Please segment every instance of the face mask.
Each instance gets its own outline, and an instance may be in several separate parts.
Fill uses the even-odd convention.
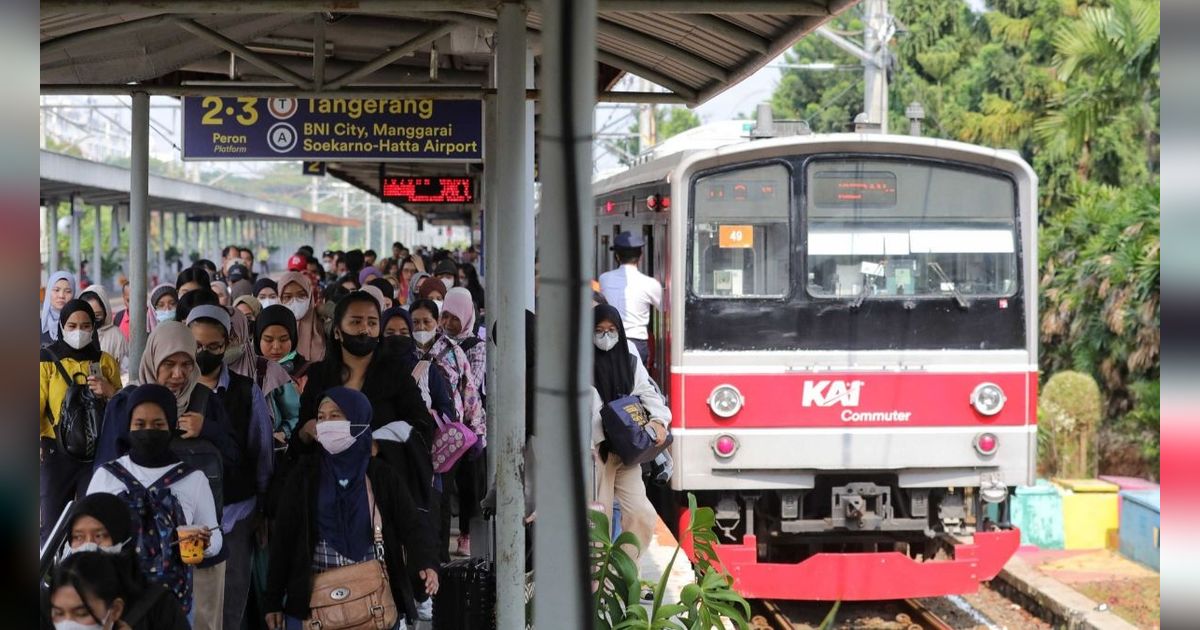
[[[307,298],[302,300],[295,300],[286,306],[292,311],[297,321],[301,320],[307,313],[309,309],[310,302]]]
[[[206,375],[211,373],[222,365],[222,360],[226,353],[213,353],[207,350],[202,350],[196,353],[196,363],[201,373]]]
[[[357,335],[349,335],[343,332],[341,342],[343,347],[353,355],[359,357],[364,357],[370,355],[376,348],[379,342],[378,338],[369,335],[365,333]]]
[[[413,339],[418,345],[425,346],[432,342],[436,334],[436,331],[413,331],[412,336]]]
[[[77,329],[63,332],[63,338],[66,343],[73,348],[78,350],[83,348],[91,342],[92,338],[92,332]]]
[[[399,354],[407,354],[413,350],[414,342],[411,336],[399,335],[394,335],[385,338],[383,343],[392,351]]]
[[[94,552],[98,551],[103,553],[115,555],[121,552],[124,542],[117,543],[110,546],[101,546],[94,542],[82,543],[78,548],[73,548],[69,545],[64,548],[62,554],[62,560],[74,554],[86,552]]]
[[[452,278],[448,278],[438,277],[445,285],[447,289],[452,288],[456,286],[456,279]]]
[[[129,432],[128,438],[130,445],[129,456],[135,464],[148,467],[159,467],[168,465],[178,460],[170,451],[169,444],[172,437],[170,431],[154,429],[144,429]]]
[[[231,365],[237,362],[244,354],[244,347],[239,344],[227,348],[224,354],[224,363],[227,365]]]
[[[356,441],[351,434],[350,420],[325,420],[316,423],[317,440],[329,454],[336,455],[347,450]]]
[[[607,352],[616,346],[619,340],[619,336],[614,330],[613,332],[599,333],[594,333],[594,344],[599,350]]]
[[[439,313],[442,312],[443,308],[443,300],[434,300],[434,303],[437,307]]]
[[[170,321],[175,319],[176,312],[175,309],[171,309],[167,310],[155,310],[155,317],[158,322]]]
[[[53,623],[55,630],[102,630],[107,623],[111,612],[106,614],[102,622],[97,624],[87,624],[71,620],[65,620]]]
[[[264,309],[279,303],[278,299],[270,298],[264,298],[259,300],[262,307]]]

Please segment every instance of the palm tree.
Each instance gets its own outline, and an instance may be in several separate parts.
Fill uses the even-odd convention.
[[[1114,0],[1108,8],[1089,7],[1080,11],[1079,18],[1062,26],[1054,37],[1056,55],[1054,67],[1064,87],[1052,111],[1035,125],[1037,135],[1055,150],[1077,156],[1081,179],[1087,179],[1092,142],[1099,128],[1116,124],[1132,126],[1145,143],[1147,167],[1152,174],[1158,170],[1157,102],[1159,87],[1160,5],[1158,0]]]

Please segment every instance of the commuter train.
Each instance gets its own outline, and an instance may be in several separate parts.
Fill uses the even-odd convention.
[[[669,399],[673,419],[671,506],[657,506],[690,555],[686,494],[716,511],[719,562],[735,578],[735,588],[748,599],[875,600],[968,593],[995,576],[1019,546],[1019,532],[1008,524],[1008,500],[1015,486],[1032,483],[1036,458],[1037,319],[1036,174],[1015,152],[923,137],[870,132],[762,138],[658,157],[594,184],[596,273],[614,268],[610,244],[620,231],[640,232],[646,244],[640,267],[664,284],[663,306],[651,323],[650,371]]]

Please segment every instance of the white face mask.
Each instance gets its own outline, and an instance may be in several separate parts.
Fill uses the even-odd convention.
[[[428,345],[434,338],[437,332],[433,331],[414,331],[412,334],[414,341],[418,344],[422,346]]]
[[[175,309],[171,309],[167,310],[155,310],[155,317],[158,322],[162,322],[172,320],[175,318],[176,313]]]
[[[108,622],[108,620],[111,615],[111,609],[104,617],[100,623],[94,624],[88,624],[72,620],[65,620],[53,623],[55,630],[102,630]]]
[[[456,286],[456,279],[451,277],[438,277],[438,279],[442,281],[448,289]]]
[[[301,320],[307,313],[309,309],[310,301],[307,299],[298,300],[294,300],[286,306],[291,310],[297,321]]]
[[[434,300],[434,304],[437,306],[439,314],[443,309],[443,300]]]
[[[272,298],[263,298],[259,300],[261,305],[264,309],[268,307],[279,303],[278,299]]]
[[[619,340],[618,332],[612,331],[611,332],[601,333],[594,333],[594,344],[600,351],[608,351],[615,347]]]
[[[328,453],[335,455],[347,450],[355,441],[351,433],[351,424],[349,420],[325,420],[316,423],[317,440]]]
[[[73,348],[78,350],[83,348],[91,342],[92,338],[92,332],[84,330],[76,329],[77,330],[64,331],[63,336],[64,341]]]
[[[117,554],[123,549],[123,541],[110,546],[101,546],[94,542],[86,542],[73,549],[69,544],[62,550],[62,560],[77,553],[98,551],[103,553],[112,554]]]

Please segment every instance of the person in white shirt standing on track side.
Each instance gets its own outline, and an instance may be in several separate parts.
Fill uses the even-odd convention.
[[[642,273],[638,267],[643,253],[644,241],[640,235],[626,231],[617,235],[612,248],[618,267],[599,276],[601,292],[609,303],[617,309],[623,319],[627,338],[635,347],[643,364],[648,366],[649,360],[648,344],[649,340],[648,327],[652,308],[661,308],[662,298],[662,286],[657,280]]]

